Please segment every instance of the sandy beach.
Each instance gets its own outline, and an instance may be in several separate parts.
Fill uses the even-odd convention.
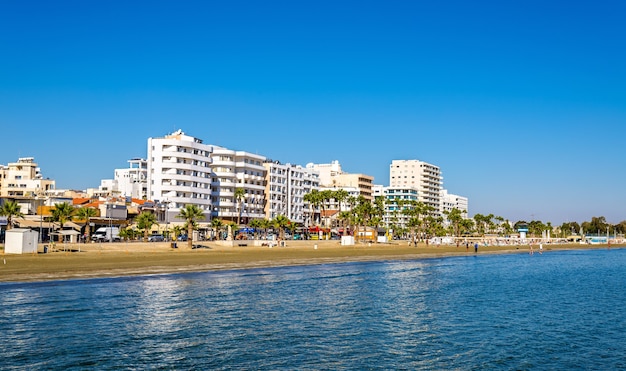
[[[39,254],[3,254],[0,263],[0,282],[24,282],[158,274],[284,266],[323,264],[344,262],[402,260],[451,256],[475,255],[474,248],[459,247],[446,245],[436,246],[420,243],[417,247],[409,246],[407,242],[402,242],[383,244],[360,244],[352,246],[341,246],[339,241],[288,241],[284,247],[252,246],[222,246],[208,242],[201,242],[201,248],[189,250],[179,244],[177,249],[172,249],[170,243],[148,243],[132,242],[92,244],[76,244],[56,245],[56,251],[43,252],[43,245],[39,247]],[[529,254],[529,245],[519,246],[480,246],[477,254],[512,253]],[[556,245],[546,244],[543,249],[545,254],[553,250],[607,248],[607,245],[586,245],[576,244]],[[540,254],[536,245],[534,254]],[[611,248],[619,248],[624,246],[611,246]]]

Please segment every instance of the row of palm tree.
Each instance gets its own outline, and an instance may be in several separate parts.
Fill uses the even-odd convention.
[[[59,229],[62,230],[64,226],[68,221],[75,220],[85,221],[85,234],[90,237],[90,219],[98,215],[97,209],[89,207],[77,208],[66,202],[55,205],[51,210],[51,221],[59,223]],[[193,230],[197,229],[199,220],[204,219],[204,214],[202,209],[195,205],[186,205],[176,217],[185,220],[184,226],[187,230],[187,243],[190,249],[193,245]],[[7,216],[7,229],[11,229],[15,218],[25,218],[18,203],[14,201],[6,201],[0,209],[0,216]],[[137,227],[143,231],[144,241],[147,241],[149,232],[153,225],[158,224],[155,216],[152,212],[143,211],[136,218]],[[134,237],[135,233],[127,227],[120,232],[122,238]],[[181,232],[175,227],[174,229],[175,233]]]

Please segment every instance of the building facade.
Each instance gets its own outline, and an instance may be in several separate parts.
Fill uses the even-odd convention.
[[[121,195],[137,199],[147,199],[148,197],[147,183],[148,171],[147,159],[134,158],[129,160],[128,159],[129,167],[124,169],[115,169],[114,174],[114,180],[116,181],[117,189]]]
[[[312,169],[303,167],[299,165],[287,164],[282,164],[277,161],[268,161],[264,163],[267,175],[265,192],[267,199],[265,207],[265,215],[267,219],[273,219],[280,215],[284,215],[291,221],[303,226],[308,224],[306,223],[311,220],[311,209],[307,202],[304,201],[304,195],[311,192],[314,189],[319,189],[319,180],[318,173]]]
[[[434,209],[433,215],[440,216],[441,208],[441,195],[443,179],[440,169],[436,166],[419,160],[393,160],[390,166],[390,173],[389,186],[399,188],[412,188],[417,189],[419,201],[430,206]]]
[[[167,219],[171,221],[187,205],[195,205],[204,211],[205,220],[209,220],[211,215],[212,207],[211,199],[212,171],[211,167],[213,146],[204,144],[202,140],[188,135],[179,130],[173,133],[160,138],[148,138],[147,175],[147,197],[156,202],[167,205]]]
[[[310,163],[306,165],[307,168],[318,172],[321,187],[332,188],[357,188],[359,191],[359,195],[363,197],[370,202],[374,200],[372,188],[374,177],[364,174],[349,173],[343,172],[340,164],[336,159],[329,164],[316,164]]]
[[[455,208],[461,211],[466,218],[469,212],[468,207],[468,198],[466,197],[448,193],[448,191],[443,188],[441,198],[442,201],[441,204],[442,206],[441,213],[445,218],[445,214]]]
[[[232,150],[214,145],[211,157],[212,161],[211,188],[212,217],[247,224],[251,219],[264,219],[266,169],[263,164],[267,159],[263,156],[243,151]],[[244,198],[237,201],[235,193],[236,188],[244,189]]]
[[[33,157],[18,158],[17,162],[10,163],[6,166],[0,164],[0,197],[5,198],[9,198],[17,200],[43,196],[47,192],[55,189],[55,180],[44,179],[38,166]]]

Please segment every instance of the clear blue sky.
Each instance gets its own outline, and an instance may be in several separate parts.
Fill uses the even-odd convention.
[[[604,215],[611,224],[626,219],[625,165],[626,97],[626,2],[618,1],[296,1],[19,1],[0,2],[0,165],[15,161],[20,157],[34,157],[45,176],[56,180],[58,188],[82,189],[99,186],[100,179],[111,179],[115,168],[126,168],[128,158],[145,157],[148,137],[160,137],[179,128],[207,143],[258,153],[279,161],[301,164],[339,160],[345,171],[373,175],[377,184],[388,185],[388,166],[393,159],[419,159],[441,167],[446,190],[470,199],[470,215],[491,213],[513,220],[540,220],[557,224]]]

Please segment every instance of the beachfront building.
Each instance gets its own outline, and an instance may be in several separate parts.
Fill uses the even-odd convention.
[[[374,199],[372,190],[374,177],[365,174],[349,173],[343,171],[340,164],[336,159],[329,164],[316,164],[310,163],[305,166],[319,173],[320,186],[330,188],[352,187],[357,188],[359,192],[359,196],[363,196],[367,201],[373,201]]]
[[[129,160],[128,159],[129,166],[128,168],[120,169],[115,169],[114,174],[114,179],[116,182],[117,190],[120,195],[137,199],[148,199],[147,181],[148,167],[146,159],[138,158],[134,158]]]
[[[461,211],[464,217],[468,218],[468,198],[458,195],[448,193],[444,188],[441,193],[441,215],[445,217],[445,214],[456,208]]]
[[[210,188],[212,209],[211,216],[219,219],[248,224],[251,220],[264,218],[266,170],[263,164],[267,159],[263,156],[243,151],[232,150],[214,145],[211,155],[212,167]],[[238,187],[244,190],[242,198],[237,199],[235,191]]]
[[[418,192],[418,201],[430,206],[434,209],[433,216],[441,216],[441,193],[443,181],[443,177],[439,167],[419,160],[393,160],[390,166],[390,177],[389,186],[397,188],[415,188]]]
[[[319,184],[322,186],[330,186],[333,184],[332,180],[334,176],[338,175],[343,173],[341,166],[338,160],[334,160],[329,164],[321,164],[307,163],[306,168],[317,172],[319,177]]]
[[[50,179],[45,179],[33,157],[18,158],[17,162],[10,163],[7,165],[0,165],[0,206],[7,201],[14,201],[19,205],[21,214],[30,215],[38,214],[40,219],[42,207],[49,202],[50,193],[55,191],[55,181]],[[0,224],[6,225],[6,219],[0,222]]]
[[[382,196],[384,201],[383,203],[385,210],[383,221],[384,225],[388,228],[408,228],[410,216],[411,215],[405,211],[415,208],[415,203],[420,202],[419,197],[419,190],[414,187],[387,187],[378,185],[374,187],[375,200]]]
[[[18,200],[23,199],[29,199],[38,196],[44,195],[47,191],[55,189],[55,180],[45,179],[33,157],[25,157],[19,158],[17,162],[10,163],[7,165],[0,165],[0,197],[5,198]]]
[[[278,161],[272,161],[270,160],[263,163],[266,170],[266,183],[265,192],[267,199],[265,206],[265,217],[270,220],[275,218],[279,215],[285,216],[291,221],[303,226],[307,224],[311,219],[311,210],[310,205],[304,201],[304,195],[311,192],[314,189],[319,189],[318,173],[314,170],[297,165],[289,164],[282,164]]]
[[[157,203],[166,205],[166,220],[173,221],[175,217],[185,205],[195,205],[204,211],[205,220],[209,220],[211,215],[212,207],[211,199],[212,195],[212,180],[211,155],[213,151],[213,146],[204,144],[202,140],[188,135],[179,130],[163,137],[148,139],[147,174],[147,197]]]

